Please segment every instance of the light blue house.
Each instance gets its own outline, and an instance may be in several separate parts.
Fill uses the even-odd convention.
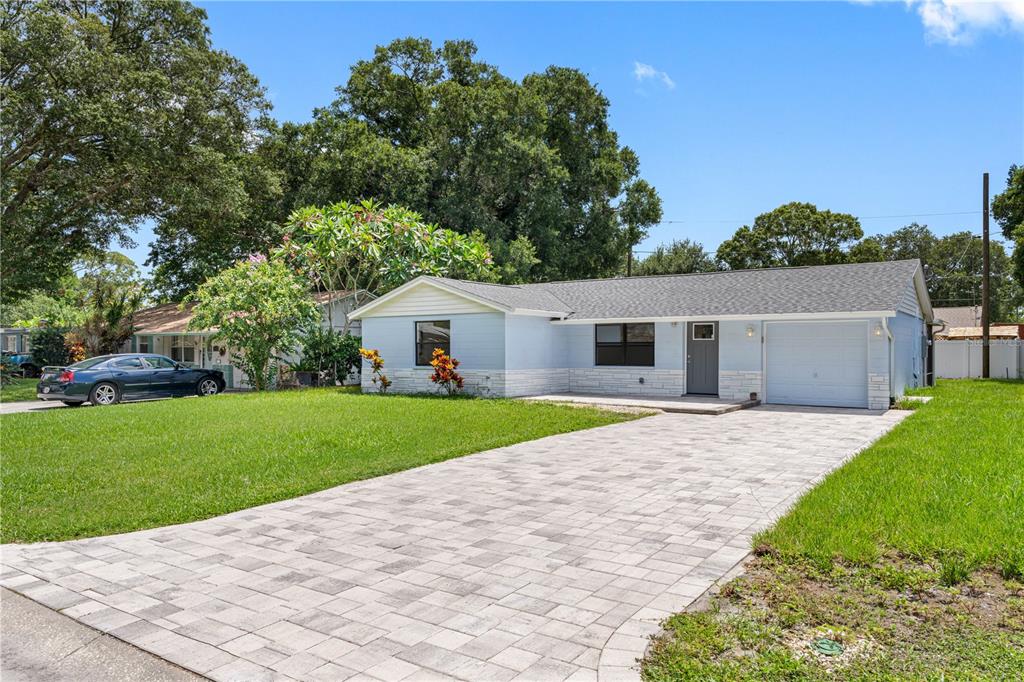
[[[544,283],[508,286],[422,276],[354,311],[351,317],[362,321],[363,347],[379,349],[394,392],[433,392],[429,359],[433,348],[440,346],[460,361],[467,391],[493,396],[520,396],[567,392],[665,397],[698,394],[737,400],[755,396],[768,403],[884,409],[907,388],[926,383],[929,343],[928,326],[933,316],[919,260]],[[363,390],[375,390],[364,367]]]

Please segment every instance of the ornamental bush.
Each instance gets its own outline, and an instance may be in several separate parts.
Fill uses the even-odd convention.
[[[56,327],[42,326],[34,329],[30,334],[31,353],[34,364],[39,367],[48,366],[63,366],[68,364],[69,356],[65,338],[65,331]]]
[[[437,384],[446,391],[449,396],[453,395],[461,391],[464,385],[464,379],[456,370],[459,365],[459,361],[449,356],[441,348],[434,348],[430,365],[435,369],[430,378],[433,383]]]
[[[371,380],[377,386],[380,393],[386,393],[392,382],[383,372],[384,362],[377,349],[371,349],[359,348],[359,354],[371,364],[372,375]]]
[[[308,331],[301,340],[302,348],[302,360],[292,368],[301,371],[318,372],[328,385],[333,385],[336,379],[342,379],[354,368],[358,366],[360,359],[360,338],[352,335],[320,327],[314,327]]]

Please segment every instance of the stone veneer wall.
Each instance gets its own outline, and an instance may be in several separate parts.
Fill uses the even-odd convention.
[[[889,408],[890,404],[890,396],[889,375],[873,373],[868,372],[868,409],[877,410],[884,410]]]
[[[529,369],[509,370],[505,371],[504,389],[507,397],[538,395],[550,393],[563,393],[569,391],[569,376],[570,370],[565,368],[546,368],[544,369]]]
[[[719,374],[719,397],[723,399],[736,400],[748,400],[751,393],[757,393],[759,398],[763,398],[762,394],[762,373],[758,371],[743,371],[721,370]]]
[[[439,387],[429,380],[433,370],[429,368],[403,368],[391,369],[385,368],[385,374],[393,382],[388,392],[395,393],[438,393]],[[465,380],[464,391],[471,394],[494,397],[501,397],[505,395],[505,370],[458,370]],[[372,383],[372,371],[364,368],[361,378],[361,391],[371,393],[379,389]]]
[[[494,397],[510,397],[536,395],[571,391],[585,393],[647,395],[663,397],[679,397],[685,390],[685,373],[681,370],[658,370],[651,368],[557,368],[522,370],[459,370],[465,380],[465,393]],[[393,383],[389,391],[395,393],[437,393],[438,387],[429,380],[432,370],[425,368],[398,368],[384,371]],[[372,372],[364,370],[361,379],[361,389],[365,392],[376,392],[377,388],[372,382]],[[644,383],[638,382],[642,376]]]
[[[627,368],[611,367],[595,367],[591,368],[573,368],[569,370],[569,391],[582,393],[644,395],[664,397],[678,397],[685,392],[685,371],[681,369],[677,370],[659,369],[644,367]],[[641,378],[645,381],[640,383]]]

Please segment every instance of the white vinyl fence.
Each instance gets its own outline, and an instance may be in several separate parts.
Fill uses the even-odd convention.
[[[980,378],[982,363],[982,342],[978,340],[935,340],[933,347],[935,376],[942,378]],[[1012,340],[990,340],[990,377],[995,378],[1024,378],[1024,342],[1019,339]]]

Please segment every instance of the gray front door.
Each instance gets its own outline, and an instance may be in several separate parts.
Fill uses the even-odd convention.
[[[686,350],[687,357],[686,374],[688,394],[718,395],[718,326],[716,322],[688,322],[687,327]]]

